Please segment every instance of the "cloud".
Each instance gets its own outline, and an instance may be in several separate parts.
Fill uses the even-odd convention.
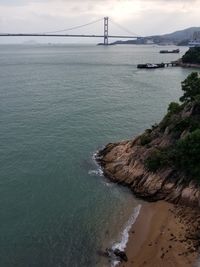
[[[0,32],[39,32],[57,30],[82,24],[107,16],[135,32],[144,35],[169,32],[174,30],[181,29],[192,26],[200,26],[199,18],[200,0],[32,0],[28,1],[22,0],[0,0]],[[89,27],[83,31],[87,33],[102,32],[103,24],[99,24]],[[110,30],[116,33],[120,30],[112,26]]]

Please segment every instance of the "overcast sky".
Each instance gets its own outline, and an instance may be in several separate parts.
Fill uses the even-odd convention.
[[[114,21],[129,29],[130,31],[139,35],[147,35],[167,33],[193,26],[200,26],[200,0],[26,0],[0,0],[0,32],[43,32],[63,29],[82,24],[108,16]],[[95,25],[72,32],[75,33],[102,33],[103,29],[103,24],[99,22]],[[119,34],[126,33],[110,23],[110,34]]]

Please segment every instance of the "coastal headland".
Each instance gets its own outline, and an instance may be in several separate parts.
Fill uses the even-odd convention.
[[[144,204],[137,219],[130,232],[130,238],[125,252],[128,258],[128,262],[122,262],[120,266],[153,266],[163,266],[167,267],[178,266],[194,266],[197,259],[200,242],[200,194],[199,181],[200,175],[199,171],[200,165],[199,153],[200,147],[200,103],[199,99],[200,91],[200,79],[197,73],[192,73],[182,84],[182,88],[184,92],[183,96],[180,98],[181,104],[172,102],[169,106],[167,114],[160,123],[147,130],[142,134],[132,140],[118,142],[109,144],[98,153],[97,159],[103,170],[105,176],[112,181],[129,187],[137,197],[144,199],[151,203]]]

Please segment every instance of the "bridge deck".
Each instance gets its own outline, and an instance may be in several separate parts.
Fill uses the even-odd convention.
[[[104,38],[104,35],[89,35],[81,34],[83,35],[77,34],[40,34],[34,33],[36,34],[28,33],[0,33],[0,37],[16,37],[27,36],[32,37],[30,36],[41,37],[79,37],[96,38]],[[127,39],[134,38],[132,39],[142,38],[137,36],[133,36],[113,35],[109,35],[108,38],[114,38]]]

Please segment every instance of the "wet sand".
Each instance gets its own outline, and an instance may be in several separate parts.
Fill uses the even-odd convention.
[[[192,225],[186,222],[190,222],[189,216],[190,218],[189,212],[183,216],[184,210],[181,211],[180,209],[169,203],[162,201],[154,203],[145,203],[142,207],[139,215],[135,223],[129,233],[129,240],[125,251],[128,258],[128,262],[124,262],[119,264],[120,267],[142,267],[140,266],[155,267],[159,266],[166,267],[189,267],[194,266],[197,256],[197,252],[193,241],[189,238],[187,236],[192,228]],[[186,219],[183,217],[186,216]],[[193,222],[192,218],[191,222]]]

